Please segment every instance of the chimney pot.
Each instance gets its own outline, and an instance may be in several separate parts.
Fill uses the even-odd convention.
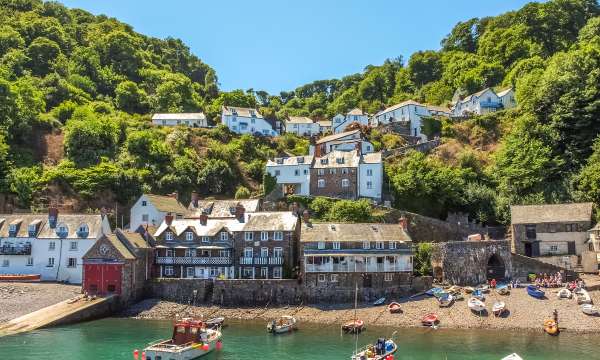
[[[165,220],[166,224],[170,226],[172,223],[173,219],[173,215],[170,213],[169,213],[165,216]]]
[[[203,211],[200,215],[199,218],[201,226],[202,225],[207,225],[208,215]]]
[[[407,231],[408,229],[408,221],[407,219],[404,215],[399,218],[399,223],[401,227],[404,231]]]
[[[199,195],[196,191],[192,191],[191,196],[191,200],[193,207],[198,207]]]
[[[50,205],[48,209],[48,216],[50,228],[55,228],[56,226],[57,221],[59,212],[57,207],[54,205]]]
[[[239,203],[236,206],[235,211],[235,215],[239,222],[244,222],[245,220],[244,213],[245,215],[245,209],[243,205]]]

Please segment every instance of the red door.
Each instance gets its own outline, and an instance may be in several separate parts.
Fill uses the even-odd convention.
[[[122,264],[84,264],[84,275],[83,284],[84,290],[90,294],[101,295],[105,295],[114,294],[119,295],[121,294]]]

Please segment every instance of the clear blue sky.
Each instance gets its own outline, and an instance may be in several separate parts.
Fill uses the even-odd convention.
[[[160,38],[173,37],[182,39],[198,57],[215,69],[223,90],[255,88],[275,94],[315,80],[336,78],[362,71],[367,64],[379,65],[386,59],[402,55],[406,59],[417,50],[438,49],[440,41],[456,23],[474,17],[491,16],[519,8],[529,1],[523,0],[487,0],[483,1],[451,0],[388,0],[302,0],[296,1],[254,0],[62,0],[66,6],[82,8],[95,14],[104,14],[130,24],[140,33]]]

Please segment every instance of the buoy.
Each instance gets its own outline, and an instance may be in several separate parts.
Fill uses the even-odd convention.
[[[139,352],[136,348],[133,352],[133,356],[135,360],[138,360],[139,354]]]
[[[203,344],[202,349],[202,350],[207,351],[208,351],[210,347],[209,344]]]
[[[221,341],[218,341],[216,344],[216,350],[222,350],[222,346],[223,346]]]

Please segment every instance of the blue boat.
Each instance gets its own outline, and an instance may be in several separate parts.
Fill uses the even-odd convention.
[[[482,301],[486,300],[485,299],[485,297],[481,289],[477,289],[473,291],[472,296],[473,297]]]
[[[443,289],[438,287],[435,287],[425,292],[426,295],[431,296],[436,296],[437,298],[436,294],[443,292]]]
[[[527,286],[527,293],[531,296],[538,299],[541,299],[545,297],[545,292],[541,290],[539,290],[536,286],[532,285],[528,285],[530,286]]]
[[[507,285],[505,284],[500,284],[496,286],[496,292],[499,294],[503,295],[507,294],[509,290]]]

